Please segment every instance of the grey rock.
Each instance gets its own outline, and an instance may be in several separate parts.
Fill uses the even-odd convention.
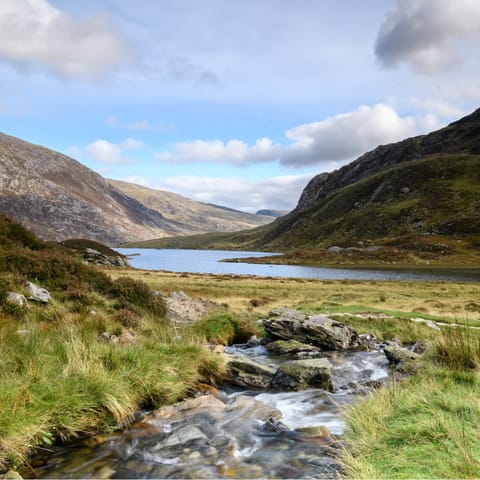
[[[21,294],[14,292],[8,292],[6,299],[7,302],[14,305],[20,306],[22,307],[27,306],[28,302],[25,296]]]
[[[408,187],[402,187],[400,190],[400,191],[402,194],[406,194],[410,193],[410,188]]]
[[[365,349],[366,351],[370,351],[375,349],[377,345],[377,340],[376,336],[372,333],[368,333],[360,335],[359,334],[358,341],[359,345]]]
[[[243,387],[256,389],[267,388],[271,385],[272,379],[275,373],[275,369],[260,364],[245,358],[231,357],[227,357],[227,378],[230,383]]]
[[[323,350],[332,350],[341,351],[356,347],[358,344],[358,333],[352,328],[323,315],[306,316],[300,312],[284,309],[279,309],[271,312],[271,316],[263,321],[266,332],[274,338],[286,340],[294,339],[302,343],[310,344],[318,347]]]
[[[328,248],[327,247],[327,252],[332,253],[338,254],[342,252],[343,250],[343,248],[336,246],[332,246]]]
[[[247,340],[247,345],[251,347],[259,346],[261,343],[257,336],[256,335],[252,335],[254,336],[250,337],[248,341]]]
[[[271,342],[266,345],[267,350],[274,355],[292,357],[290,358],[298,359],[311,358],[311,357],[320,355],[320,349],[311,345],[306,344],[300,342],[296,340],[276,340],[278,341]]]
[[[262,427],[262,428],[265,432],[272,433],[279,433],[291,430],[289,428],[289,427],[282,422],[272,417],[271,417],[267,419],[267,420]]]
[[[27,282],[27,293],[30,295],[28,299],[34,301],[47,304],[51,298],[50,293],[46,289],[39,287],[31,282]]]
[[[331,364],[325,357],[320,359],[298,360],[286,362],[279,367],[272,381],[272,385],[276,388],[296,391],[311,388],[320,388],[325,390],[332,391],[333,387],[331,373]]]
[[[388,360],[390,364],[395,365],[402,363],[407,363],[418,359],[419,354],[413,352],[405,348],[395,345],[391,345],[384,348],[384,353]]]
[[[202,441],[206,441],[207,439],[206,435],[199,429],[193,425],[185,425],[174,431],[163,441],[156,447],[159,448],[171,447],[181,445],[185,445],[191,442],[202,440]]]

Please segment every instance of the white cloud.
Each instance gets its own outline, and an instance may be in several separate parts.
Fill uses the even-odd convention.
[[[400,140],[416,133],[416,120],[412,117],[400,117],[391,106],[383,104],[377,104],[372,107],[368,106],[363,106],[352,112],[337,115],[318,122],[301,125],[286,132],[286,137],[294,142],[287,148],[281,158],[281,162],[290,166],[301,165],[309,165],[327,161],[341,161],[352,160],[356,157],[379,145]]]
[[[143,121],[138,121],[129,123],[126,127],[130,130],[139,131],[148,131],[152,130],[152,126],[148,120],[141,120]]]
[[[102,139],[96,141],[86,146],[85,151],[88,155],[98,162],[108,164],[121,164],[132,163],[129,159],[124,157],[124,150],[137,150],[143,148],[143,142],[130,138],[129,138],[119,144],[114,144]]]
[[[230,207],[245,211],[254,212],[263,208],[290,210],[294,208],[303,189],[313,174],[302,175],[280,176],[259,180],[250,180],[234,177],[225,178],[209,177],[203,177],[191,175],[166,178],[158,187],[164,190],[172,191],[184,196],[201,202]]]
[[[66,14],[54,7],[46,0],[2,0],[0,4],[0,58],[14,65],[21,70],[37,68],[51,72],[63,78],[89,80],[101,78],[127,61],[129,57],[128,48],[108,18],[102,14],[89,18],[75,18]]]
[[[380,28],[375,48],[376,55],[385,66],[391,66],[404,62],[408,64],[416,71],[429,74],[440,72],[463,62],[461,51],[461,41],[471,41],[474,49],[480,37],[480,2],[476,0],[397,0],[396,8],[389,12],[385,21]]]
[[[230,140],[225,143],[220,140],[208,141],[202,140],[198,140],[191,142],[184,142],[176,144],[174,148],[174,153],[165,152],[156,156],[158,160],[171,163],[189,163],[206,161],[216,163],[226,163],[239,166],[246,165],[250,163],[272,162],[280,153],[283,148],[279,145],[274,145],[270,139],[266,138],[260,138],[253,146],[249,147],[245,142],[238,140]]]
[[[269,138],[260,138],[254,145],[250,146],[239,140],[230,140],[225,143],[220,140],[210,141],[200,140],[175,144],[172,152],[165,152],[155,156],[158,160],[171,163],[183,163],[206,162],[223,163],[241,166],[250,164],[270,162],[277,160],[282,164],[292,167],[312,165],[325,168],[333,168],[353,159],[381,144],[397,141],[416,134],[432,125],[433,116],[426,119],[399,116],[393,108],[384,104],[377,104],[373,106],[363,106],[352,112],[337,115],[321,121],[301,125],[286,131],[285,136],[291,143],[284,146],[273,143]]]

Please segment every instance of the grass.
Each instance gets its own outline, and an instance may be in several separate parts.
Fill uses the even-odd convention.
[[[348,410],[346,416],[348,427],[346,434],[348,448],[344,450],[343,459],[348,477],[361,479],[368,478],[478,478],[480,474],[480,431],[477,426],[480,413],[480,334],[474,330],[459,329],[442,334],[424,361],[423,368],[414,376],[390,387],[374,393]]]
[[[117,428],[131,419],[133,413],[142,407],[154,407],[172,403],[191,394],[200,383],[216,381],[223,373],[222,361],[202,347],[203,336],[176,330],[165,320],[165,306],[161,298],[153,295],[150,287],[139,279],[124,277],[115,280],[99,270],[79,263],[63,246],[42,242],[22,227],[8,219],[0,217],[0,471],[23,464],[35,448],[48,448],[54,442]],[[5,300],[9,291],[25,293],[26,279],[49,289],[52,299],[47,306],[31,302],[28,307],[13,306]],[[98,336],[103,332],[119,335],[127,331],[135,336],[135,344],[127,345],[98,342]]]

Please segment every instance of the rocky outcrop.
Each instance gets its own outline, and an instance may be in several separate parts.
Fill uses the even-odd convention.
[[[30,296],[27,298],[30,300],[45,304],[49,302],[51,298],[50,294],[47,290],[36,285],[31,282],[27,282],[27,292]]]
[[[331,366],[328,360],[324,358],[318,358],[320,359],[299,360],[285,362],[279,367],[272,381],[272,387],[287,390],[303,390],[309,388],[319,388],[333,392],[333,387],[331,373]]]
[[[316,346],[323,350],[330,350],[343,351],[358,346],[358,333],[352,328],[334,320],[324,315],[316,315],[308,316],[300,312],[281,308],[272,311],[268,319],[263,320],[264,327],[269,335],[274,338],[289,340],[294,339],[300,342]]]
[[[128,261],[120,256],[110,256],[103,254],[97,250],[90,248],[86,248],[83,253],[83,257],[87,262],[92,263],[97,265],[110,266],[125,267],[129,266]]]
[[[227,357],[227,380],[232,384],[247,388],[259,389],[264,388],[269,388],[275,373],[275,369],[250,360],[246,358],[232,357]]]

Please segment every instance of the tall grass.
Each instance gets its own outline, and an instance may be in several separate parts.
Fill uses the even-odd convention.
[[[56,324],[41,322],[34,316],[24,327],[28,334],[18,335],[14,323],[0,328],[0,468],[25,462],[30,450],[37,445],[47,445],[58,438],[63,439],[109,429],[129,420],[134,412],[143,406],[154,407],[179,400],[201,382],[221,374],[221,362],[203,349],[198,341],[175,343],[161,325],[151,327],[149,338],[139,338],[137,344],[128,347],[99,343],[96,338],[98,333],[93,322],[76,323],[66,318]]]
[[[435,343],[435,357],[438,363],[446,367],[459,370],[469,370],[480,369],[480,333],[476,330],[466,327],[452,329],[441,336]]]
[[[348,446],[343,455],[343,460],[348,476],[355,478],[480,478],[480,430],[477,425],[480,414],[480,336],[477,331],[465,328],[447,330],[436,341],[432,350],[425,359],[425,366],[417,375],[371,395],[348,410],[346,414],[348,428],[346,435]]]

